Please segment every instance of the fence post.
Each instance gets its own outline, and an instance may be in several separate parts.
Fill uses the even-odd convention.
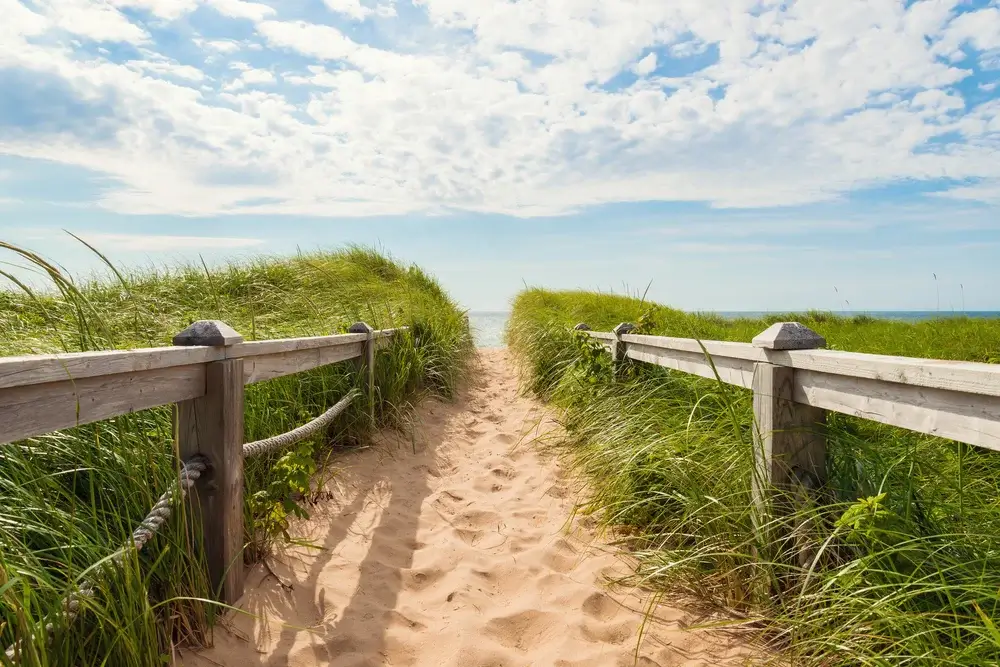
[[[197,454],[208,458],[209,469],[196,484],[191,496],[193,509],[200,513],[202,529],[200,543],[205,552],[211,585],[223,603],[234,604],[243,595],[244,585],[243,548],[244,544],[243,515],[244,477],[243,464],[244,422],[244,378],[243,359],[226,359],[206,364],[206,392],[204,396],[175,404],[175,437],[178,454],[183,461]],[[174,337],[173,345],[188,346],[200,345],[224,347],[243,342],[243,337],[222,321],[197,321]]]
[[[755,363],[753,386],[753,406],[755,421],[755,451],[754,500],[760,509],[766,504],[764,492],[768,485],[781,489],[793,490],[797,484],[814,490],[826,481],[825,457],[826,445],[824,430],[826,410],[797,403],[793,401],[794,379],[794,368],[773,364],[769,360]],[[770,358],[769,351],[813,349],[824,347],[826,342],[823,337],[800,323],[776,323],[753,339],[753,345],[764,350],[765,357]]]
[[[622,323],[613,329],[612,333],[616,336],[616,340],[612,344],[612,363],[613,375],[617,378],[621,373],[627,360],[626,354],[627,350],[627,343],[621,340],[621,337],[635,330],[635,325],[628,323]]]
[[[581,331],[589,331],[592,329],[585,323],[578,323],[574,328],[574,330]]]
[[[349,329],[349,333],[359,333],[368,335],[364,344],[363,353],[357,361],[358,372],[363,374],[364,389],[368,403],[368,412],[371,425],[375,425],[375,382],[374,378],[375,366],[375,341],[373,328],[364,322],[359,322],[352,325]]]

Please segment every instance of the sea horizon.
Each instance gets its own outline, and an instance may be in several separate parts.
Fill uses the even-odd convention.
[[[1000,311],[954,311],[932,310],[854,310],[828,311],[815,311],[846,317],[864,315],[880,319],[887,319],[913,322],[944,317],[963,317],[993,319],[1000,318]],[[503,347],[503,332],[511,311],[483,310],[467,310],[477,347],[482,348]],[[801,313],[806,311],[787,310],[765,311],[707,311],[684,311],[699,314],[713,314],[732,319],[743,317],[757,318],[786,313]]]

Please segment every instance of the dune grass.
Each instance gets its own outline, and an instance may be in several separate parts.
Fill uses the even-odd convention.
[[[609,360],[570,328],[581,321],[602,332],[626,321],[640,324],[642,333],[746,342],[776,321],[798,320],[824,335],[833,349],[935,358],[996,362],[1000,356],[1000,321],[950,318],[912,324],[812,313],[730,321],[716,316],[689,314],[623,296],[530,289],[517,296],[507,331],[508,343],[520,358],[527,387],[558,405],[567,431],[566,450],[580,471],[587,474],[592,492],[581,510],[592,513],[638,556],[637,582],[660,592],[690,596],[718,607],[772,648],[777,663],[804,665],[997,665],[1000,655],[1000,454],[841,415],[829,415],[828,485],[813,504],[799,504],[795,515],[782,526],[796,537],[788,542],[769,541],[755,528],[751,497],[753,408],[749,391],[647,365],[634,365],[625,381],[611,382]]]
[[[42,634],[45,622],[54,622],[53,643],[29,642],[19,660],[22,665],[162,666],[173,646],[206,642],[217,606],[206,601],[211,595],[202,564],[190,549],[191,521],[179,503],[170,522],[142,553],[110,573],[98,565],[122,544],[176,474],[169,407],[141,412],[0,447],[0,639],[5,647],[18,638]],[[464,373],[474,346],[463,314],[432,278],[416,267],[405,267],[374,251],[358,248],[279,259],[260,259],[209,270],[203,264],[166,270],[125,271],[108,265],[110,278],[73,280],[43,258],[9,246],[3,246],[40,274],[30,287],[12,276],[11,290],[0,291],[0,352],[6,355],[169,345],[171,337],[196,319],[223,319],[248,340],[339,333],[358,320],[379,328],[410,326],[392,347],[376,355],[377,426],[399,424],[422,391],[449,395]],[[328,463],[339,447],[362,443],[371,427],[363,406],[356,403],[325,435],[302,443],[290,452],[248,462],[245,510],[246,561],[266,558],[273,541],[282,539],[290,517],[307,510],[317,488],[308,481],[315,473],[337,474]],[[248,441],[284,432],[315,417],[360,383],[352,364],[344,363],[247,387],[245,418]],[[84,575],[98,579],[98,591],[74,624],[59,620],[61,601]]]

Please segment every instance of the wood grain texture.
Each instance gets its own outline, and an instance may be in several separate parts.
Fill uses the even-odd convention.
[[[794,402],[796,370],[766,363],[759,363],[755,366],[753,382],[753,400],[756,473],[754,479],[754,497],[760,503],[767,484],[788,489],[808,476],[812,477],[809,486],[814,488],[826,480],[826,447],[824,433],[826,414],[823,409]]]
[[[723,357],[712,357],[712,365],[708,361],[703,352],[681,351],[629,342],[626,353],[628,357],[637,361],[649,363],[714,380],[719,379],[725,383],[747,388],[753,387],[754,363],[748,360]]]
[[[10,442],[137,411],[203,396],[205,392],[205,364],[194,364],[105,376],[88,377],[81,379],[0,389],[0,442]]]
[[[240,343],[227,347],[226,358],[247,358],[256,356],[273,355],[289,352],[337,347],[355,344],[366,340],[365,334],[344,334],[340,335],[313,337],[280,339]]]
[[[1000,396],[1000,365],[970,362],[962,362],[868,354],[826,350],[802,350],[804,351],[766,352],[769,362],[798,369],[830,373],[846,376],[938,389],[942,389],[988,396]]]
[[[202,534],[195,537],[205,551],[210,580],[221,602],[232,605],[242,596],[244,587],[243,546],[243,511],[244,371],[242,358],[209,363],[205,368],[205,393],[202,397],[177,403],[175,423],[178,453],[183,461],[199,454],[207,458],[210,466],[209,472],[198,480],[190,497],[196,515],[201,517]]]
[[[47,355],[34,355],[0,358],[0,388],[16,387],[50,383],[73,379],[80,380],[85,378],[146,371],[208,362],[224,358],[224,353],[220,348],[204,347],[163,347],[143,349],[87,352]]]
[[[360,357],[363,353],[364,343],[353,342],[349,344],[330,347],[297,350],[260,356],[245,357],[244,374],[246,384],[273,379]]]
[[[691,339],[630,334],[622,335],[622,340],[631,344],[640,344],[648,347],[696,353],[703,355],[706,350],[713,358],[731,358],[752,361],[764,360],[763,351],[749,343],[745,343]]]
[[[793,399],[797,402],[957,441],[994,450],[1000,451],[1000,397],[909,385],[806,370],[796,370]]]

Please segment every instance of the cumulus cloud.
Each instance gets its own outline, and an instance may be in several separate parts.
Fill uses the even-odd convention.
[[[77,235],[90,242],[112,251],[163,252],[183,250],[212,249],[224,248],[229,249],[253,247],[263,244],[263,240],[254,238],[183,236],[109,233],[101,232],[82,232]]]
[[[601,203],[652,200],[703,201],[719,207],[779,206],[834,200],[850,191],[905,181],[960,182],[947,196],[994,203],[1000,176],[1000,125],[994,80],[982,74],[1000,51],[1000,7],[972,7],[960,0],[843,0],[836,2],[760,0],[578,0],[568,5],[562,0],[415,0],[397,17],[396,4],[363,0],[327,0],[316,15],[286,10],[283,3],[240,0],[34,0],[0,0],[0,66],[55,79],[80,100],[113,104],[107,132],[28,128],[0,119],[0,153],[78,165],[108,177],[97,204],[119,212],[184,214],[267,213],[343,216],[461,209],[529,216],[559,214]],[[124,58],[90,48],[114,43],[133,50]],[[169,22],[151,33],[136,10]],[[362,20],[388,26],[382,32],[356,28]],[[162,37],[182,15],[191,26]],[[226,62],[239,49],[247,62]],[[197,49],[177,47],[185,39]]]
[[[650,53],[634,65],[632,69],[638,76],[645,76],[650,74],[656,69],[657,63],[657,58],[655,53]]]

